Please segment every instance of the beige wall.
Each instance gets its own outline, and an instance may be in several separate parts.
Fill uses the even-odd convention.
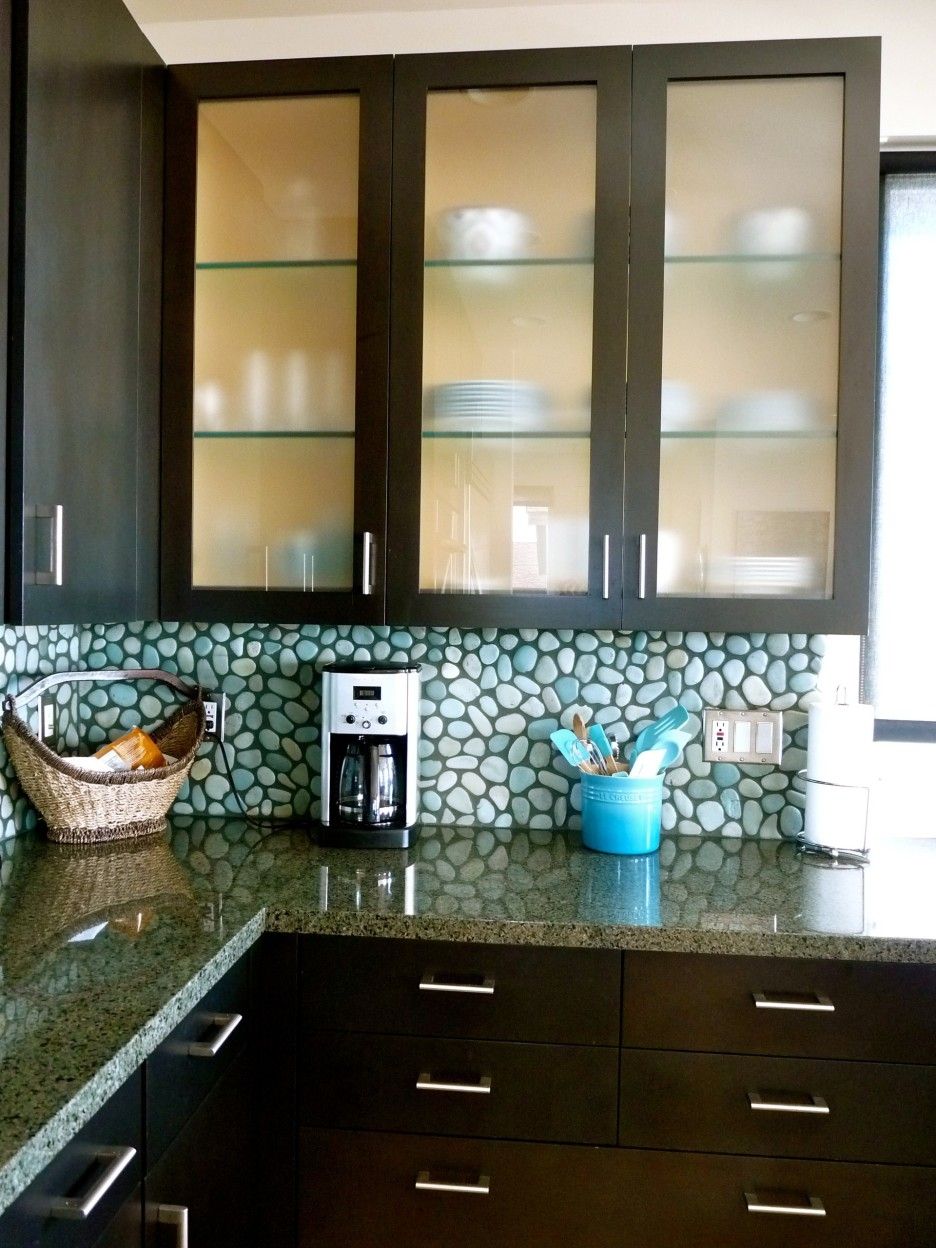
[[[936,0],[619,0],[615,3],[572,3],[460,8],[443,0],[436,10],[332,13],[313,17],[243,18],[202,21],[143,21],[145,32],[167,63],[394,52],[398,53],[491,48],[837,36],[879,34],[883,39],[882,134],[936,136],[936,74],[932,69],[936,45]],[[308,9],[363,8],[368,0],[344,7],[338,0],[307,0]],[[154,13],[154,0],[127,0],[129,10],[144,16]],[[179,11],[178,0],[161,6],[163,12]],[[204,11],[197,2],[184,7],[186,12]]]

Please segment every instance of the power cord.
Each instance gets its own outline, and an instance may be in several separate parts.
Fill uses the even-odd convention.
[[[281,816],[253,814],[247,808],[235,784],[231,768],[226,755],[223,741],[215,739],[214,744],[216,757],[220,755],[223,770],[228,779],[231,790],[246,822],[255,827],[277,829],[284,829],[301,826],[310,827],[314,821],[308,816]]]

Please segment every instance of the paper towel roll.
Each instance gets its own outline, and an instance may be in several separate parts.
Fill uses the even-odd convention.
[[[806,779],[806,787],[804,839],[808,842],[831,849],[866,851],[868,847],[868,828],[871,791],[868,787],[831,784]]]
[[[874,726],[874,708],[867,704],[817,704],[810,706],[808,714],[807,779],[828,784],[868,786],[872,783],[871,756]]]

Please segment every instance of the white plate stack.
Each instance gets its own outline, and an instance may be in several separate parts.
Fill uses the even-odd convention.
[[[535,428],[542,420],[546,407],[544,391],[533,383],[505,380],[476,380],[448,383],[435,387],[433,398],[433,413],[438,424],[466,431],[517,432]]]

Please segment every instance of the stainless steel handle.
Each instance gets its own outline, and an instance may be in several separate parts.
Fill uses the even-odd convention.
[[[775,993],[753,992],[753,1001],[757,1009],[765,1009],[810,1012],[834,1012],[835,1006],[825,994],[820,992],[806,993]]]
[[[419,989],[423,991],[429,991],[481,995],[493,995],[495,991],[495,980],[491,977],[484,976],[478,984],[454,981],[437,980],[434,974],[430,972],[423,975],[419,984]]]
[[[471,1083],[456,1082],[449,1080],[434,1080],[430,1072],[421,1072],[417,1080],[416,1085],[417,1090],[460,1093],[475,1094],[490,1094],[492,1090],[492,1077],[483,1075],[478,1077],[477,1082]]]
[[[120,1175],[136,1155],[136,1149],[130,1146],[106,1146],[92,1150],[94,1161],[108,1163],[83,1196],[53,1198],[49,1212],[52,1217],[70,1220],[86,1220],[98,1204],[112,1187]]]
[[[603,559],[602,582],[602,596],[606,601],[610,596],[610,534],[603,534]]]
[[[157,1222],[162,1225],[167,1225],[176,1229],[176,1248],[188,1248],[188,1207],[179,1205],[161,1205],[157,1205]]]
[[[414,1186],[416,1190],[469,1194],[489,1195],[491,1178],[487,1175],[481,1174],[475,1183],[465,1183],[438,1181],[432,1179],[429,1170],[420,1170],[417,1175]]]
[[[51,519],[50,565],[48,570],[34,572],[35,584],[63,586],[63,535],[64,513],[63,505],[57,504],[52,506],[35,506],[34,513],[37,519]]]
[[[826,1210],[821,1198],[805,1194],[799,1195],[791,1192],[788,1199],[786,1193],[773,1193],[769,1196],[762,1196],[756,1192],[745,1192],[744,1197],[748,1213],[765,1214],[822,1217],[826,1216]]]
[[[830,1115],[830,1108],[825,1098],[813,1094],[783,1093],[764,1094],[757,1091],[752,1091],[747,1094],[751,1111],[773,1112],[797,1114]]]
[[[214,1058],[243,1020],[243,1015],[235,1014],[217,1014],[209,1016],[207,1020],[210,1024],[221,1028],[211,1041],[190,1042],[187,1046],[186,1051],[190,1056]]]
[[[638,577],[637,596],[640,600],[646,598],[646,569],[647,547],[647,533],[641,533],[639,537],[638,556]]]
[[[362,594],[366,596],[373,595],[373,561],[375,545],[374,534],[366,530],[363,534],[362,579]]]

